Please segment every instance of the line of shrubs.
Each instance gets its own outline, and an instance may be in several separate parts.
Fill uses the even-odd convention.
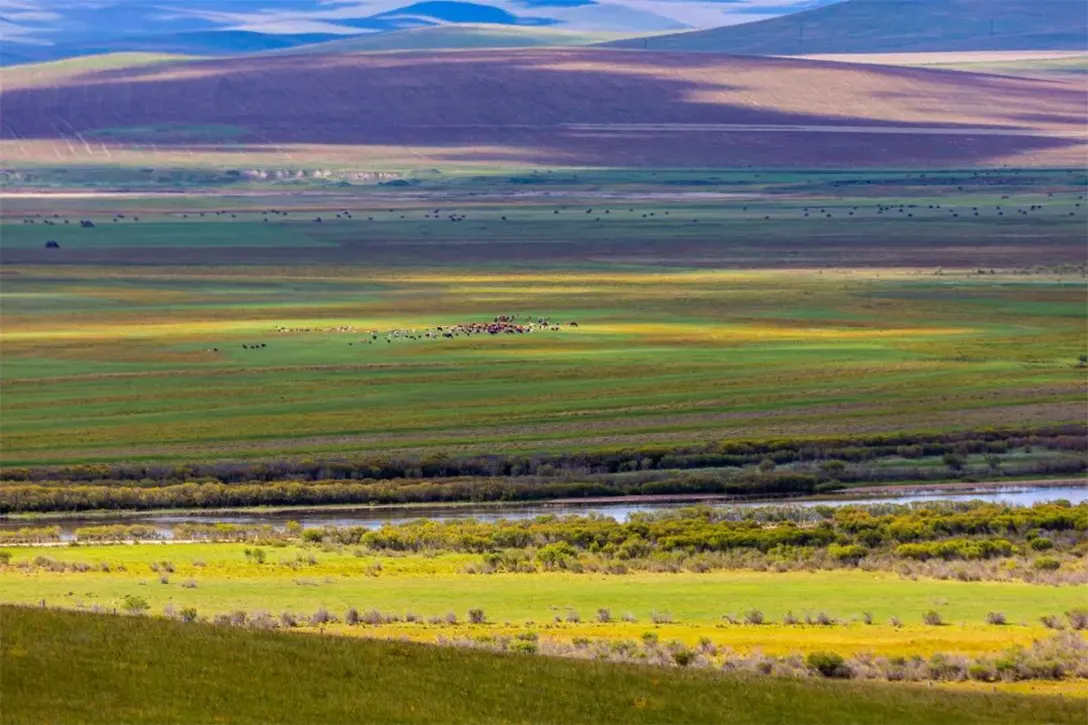
[[[671,667],[713,668],[728,672],[744,671],[766,675],[917,682],[926,681],[957,682],[974,681],[991,683],[1076,678],[1088,678],[1088,642],[1075,632],[1063,632],[1044,640],[1037,640],[1029,647],[1013,646],[1000,653],[972,658],[960,654],[938,653],[925,657],[918,655],[879,656],[862,652],[847,656],[831,651],[816,651],[802,655],[768,656],[757,651],[745,655],[716,645],[706,636],[693,647],[677,640],[662,643],[656,631],[645,631],[640,640],[592,639],[579,637],[569,641],[542,637],[531,629],[512,635],[493,635],[483,631],[471,637],[437,637],[438,645],[617,662],[632,662]],[[248,613],[242,610],[212,616],[212,624],[259,629],[288,629],[307,626],[320,628],[341,622],[348,626],[373,626],[401,622],[415,622],[433,625],[458,625],[462,621],[452,612],[442,616],[423,617],[409,613],[403,616],[349,608],[342,618],[322,607],[309,616],[285,612],[277,616],[264,612]],[[169,604],[164,615],[187,622],[206,621],[191,607],[176,609]],[[150,609],[145,599],[129,594],[121,606],[128,614],[141,615]],[[488,623],[483,610],[471,609],[464,621],[479,626]],[[1088,612],[1079,611],[1068,616],[1070,623],[1077,623],[1088,624]],[[101,607],[92,606],[91,611],[105,611]]]
[[[65,512],[100,510],[211,509],[234,507],[411,504],[458,502],[526,502],[556,499],[640,495],[716,495],[767,498],[797,496],[841,490],[846,483],[893,483],[907,481],[945,480],[952,474],[964,480],[1016,475],[1071,475],[1088,470],[1088,457],[1063,455],[975,471],[976,466],[964,466],[954,470],[934,466],[844,465],[836,459],[819,465],[801,464],[794,468],[774,470],[774,464],[761,463],[757,469],[724,469],[592,474],[581,480],[560,480],[534,476],[419,480],[347,481],[246,483],[194,482],[170,485],[147,485],[143,482],[114,481],[85,484],[57,481],[33,483],[0,483],[0,513]]]
[[[392,459],[381,457],[276,460],[253,462],[195,462],[178,465],[120,463],[0,468],[1,480],[31,482],[58,480],[77,482],[113,481],[150,482],[159,485],[204,480],[228,483],[290,481],[425,479],[465,476],[486,477],[551,476],[564,471],[582,475],[636,471],[749,466],[768,460],[776,464],[829,461],[856,462],[894,456],[909,458],[1003,452],[1025,446],[1084,453],[1088,447],[1088,424],[1071,424],[1033,428],[1008,428],[944,433],[877,435],[852,438],[835,437],[747,441],[731,441],[676,447],[653,446],[561,454],[448,456],[440,453],[417,458]]]
[[[112,510],[145,510],[179,508],[206,509],[258,506],[300,506],[472,502],[523,502],[549,499],[672,494],[720,494],[742,496],[774,496],[811,494],[819,490],[820,477],[808,473],[771,472],[739,474],[735,476],[687,475],[649,482],[543,482],[496,478],[433,481],[327,482],[323,483],[287,482],[234,484],[210,482],[146,488],[138,486],[9,484],[0,486],[0,513]]]

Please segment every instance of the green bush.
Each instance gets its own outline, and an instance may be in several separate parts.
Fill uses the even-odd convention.
[[[1038,537],[1031,540],[1030,546],[1033,550],[1041,552],[1050,550],[1055,546],[1051,539],[1044,537]]]
[[[1038,557],[1033,563],[1033,568],[1040,571],[1053,571],[1057,570],[1061,567],[1061,563],[1059,560],[1052,557]]]
[[[844,563],[856,564],[868,554],[868,549],[862,545],[856,544],[843,545],[837,544],[831,544],[828,548],[828,555],[837,560]]]
[[[687,667],[696,661],[696,653],[687,649],[681,649],[673,652],[672,655],[673,660],[679,667]]]
[[[923,614],[923,621],[926,625],[935,626],[940,626],[944,624],[944,622],[939,612],[935,610],[929,610]]]
[[[968,677],[972,680],[983,682],[994,682],[996,679],[996,673],[992,667],[988,665],[980,663],[974,663],[968,667],[967,673]]]
[[[123,597],[121,608],[125,611],[131,614],[141,614],[147,611],[150,606],[146,599],[137,595],[128,594]]]
[[[849,678],[852,674],[843,657],[837,653],[822,651],[816,651],[807,655],[805,662],[810,669],[825,677],[832,678]]]

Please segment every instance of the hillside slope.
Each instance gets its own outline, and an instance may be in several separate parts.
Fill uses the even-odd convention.
[[[807,725],[871,722],[905,725],[955,721],[964,725],[1002,725],[1042,719],[1050,723],[1080,722],[1081,706],[1049,697],[957,693],[912,687],[734,676],[730,679],[710,672],[573,661],[521,654],[503,655],[423,645],[247,630],[140,617],[125,617],[3,607],[0,694],[4,703],[3,722],[126,723],[577,723],[718,723],[723,712],[738,714],[729,720],[737,725],[786,722]]]
[[[833,5],[753,23],[605,43],[609,47],[685,52],[714,52],[760,55],[798,55],[836,53],[870,53],[920,51],[1017,50],[1074,50],[1088,48],[1088,11],[1083,0],[847,0]]]
[[[296,166],[303,160],[374,169],[376,161],[430,168],[451,164],[561,166],[949,166],[982,163],[1081,163],[1084,89],[1073,82],[1041,81],[954,72],[793,59],[646,53],[569,48],[549,50],[500,50],[248,57],[177,63],[49,77],[34,85],[3,89],[0,100],[5,112],[0,134],[6,163],[161,163],[187,162]]]
[[[449,24],[362,35],[297,47],[275,52],[287,54],[340,53],[415,50],[425,50],[578,46],[599,43],[609,38],[616,38],[618,34],[582,32],[549,28],[472,24]]]

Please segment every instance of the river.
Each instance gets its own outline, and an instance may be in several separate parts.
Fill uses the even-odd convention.
[[[653,512],[694,505],[694,501],[601,502],[598,498],[595,502],[539,502],[530,504],[424,507],[373,507],[220,512],[107,516],[23,519],[0,519],[0,529],[15,529],[27,526],[59,526],[66,541],[74,538],[74,530],[82,526],[127,523],[153,524],[168,538],[173,526],[182,523],[204,523],[268,524],[280,528],[292,519],[307,528],[328,526],[377,528],[385,524],[397,524],[423,519],[441,521],[472,518],[484,521],[504,519],[527,519],[542,515],[600,515],[623,521],[636,512]],[[1077,504],[1088,501],[1088,486],[1011,486],[952,492],[922,491],[907,495],[877,496],[843,496],[833,498],[748,501],[744,502],[710,501],[707,505],[734,506],[788,505],[802,506],[889,503],[912,503],[928,501],[956,501],[979,500],[1016,505],[1027,505],[1061,499]]]

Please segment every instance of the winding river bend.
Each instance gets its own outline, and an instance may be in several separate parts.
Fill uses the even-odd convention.
[[[472,518],[484,521],[504,519],[526,519],[544,515],[600,515],[623,521],[636,512],[654,512],[689,506],[700,502],[691,500],[611,501],[597,499],[584,502],[571,501],[500,505],[496,504],[431,507],[344,507],[309,509],[187,512],[121,516],[101,516],[23,519],[0,519],[0,529],[16,529],[27,526],[60,526],[63,539],[73,540],[75,530],[83,526],[125,523],[139,523],[155,526],[168,539],[173,526],[182,523],[203,523],[266,524],[281,528],[288,521],[297,521],[307,528],[328,526],[377,528],[386,524],[397,524],[423,519],[442,521]],[[906,494],[875,496],[842,495],[832,498],[747,501],[705,501],[709,505],[738,506],[787,505],[805,506],[892,503],[900,504],[930,501],[957,501],[978,500],[1016,505],[1030,505],[1042,502],[1063,499],[1075,504],[1088,501],[1088,484],[1047,486],[1021,485],[960,489],[951,492],[938,490],[921,490]]]

